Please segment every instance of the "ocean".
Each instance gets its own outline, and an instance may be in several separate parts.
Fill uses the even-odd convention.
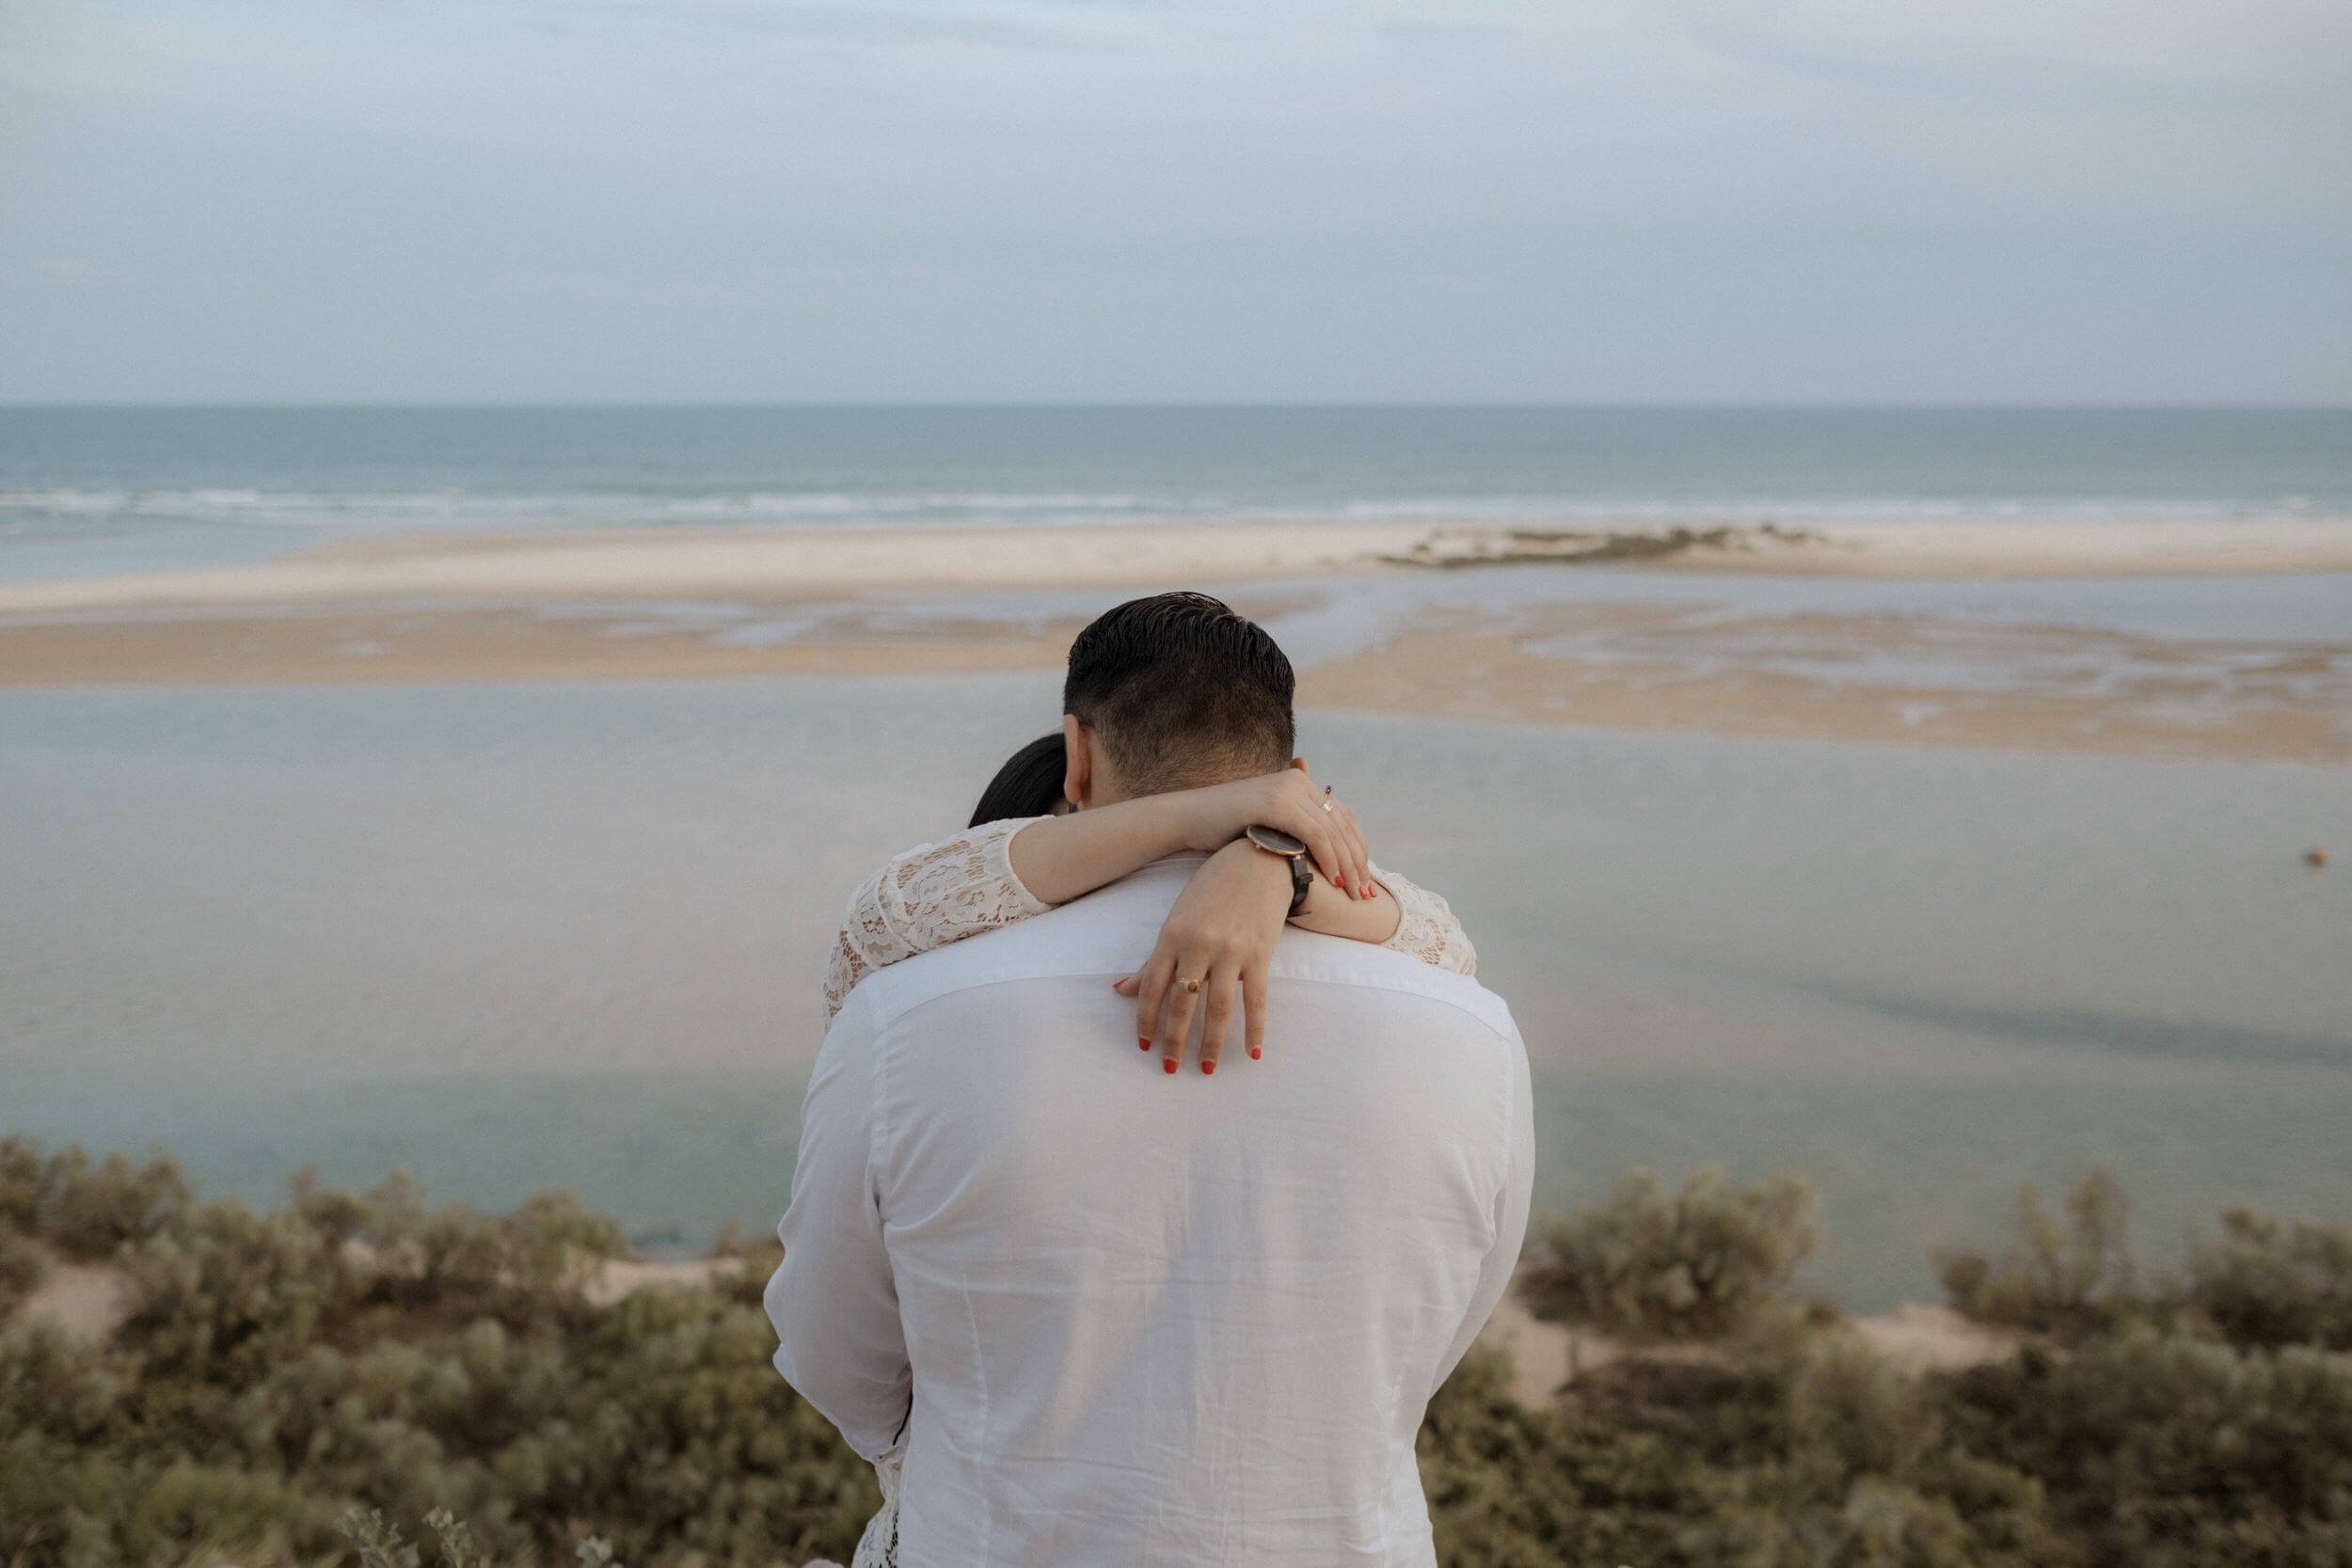
[[[1111,523],[1115,521],[1387,518],[1535,526],[1599,520],[1749,522],[1808,517],[2107,517],[2202,519],[2352,515],[2352,410],[1667,408],[269,408],[45,409],[0,407],[0,577],[20,578],[234,562],[358,535],[435,530]]]

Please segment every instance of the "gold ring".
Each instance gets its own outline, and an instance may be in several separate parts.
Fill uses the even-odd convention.
[[[1186,993],[1198,993],[1200,988],[1200,981],[1196,978],[1179,977],[1177,982]]]

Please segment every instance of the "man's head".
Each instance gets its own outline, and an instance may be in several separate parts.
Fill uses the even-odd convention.
[[[1278,770],[1290,763],[1295,740],[1292,709],[1295,677],[1291,663],[1264,630],[1208,595],[1181,591],[1126,602],[1102,615],[1080,633],[1070,651],[1063,703],[1069,760],[1064,793],[1082,807]]]

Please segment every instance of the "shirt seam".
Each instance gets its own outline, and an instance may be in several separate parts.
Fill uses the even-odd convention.
[[[1502,1212],[1511,1189],[1514,1159],[1517,1148],[1516,1132],[1518,1120],[1519,1075],[1517,1064],[1506,1060],[1502,1078],[1495,1148],[1502,1153],[1496,1170],[1497,1180],[1487,1208],[1487,1248],[1491,1252],[1500,1243]]]

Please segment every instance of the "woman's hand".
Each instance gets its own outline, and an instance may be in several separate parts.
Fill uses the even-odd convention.
[[[1341,890],[1362,900],[1375,896],[1368,848],[1355,816],[1312,781],[1303,758],[1281,771],[1183,792],[1189,847],[1214,852],[1231,844],[1251,824],[1274,828],[1304,842],[1317,869]]]
[[[1238,1000],[1244,1015],[1246,1046],[1251,1058],[1263,1054],[1269,962],[1286,921],[1293,883],[1286,862],[1245,842],[1223,847],[1198,869],[1171,909],[1152,955],[1137,972],[1115,983],[1116,990],[1136,999],[1139,1048],[1148,1051],[1158,1041],[1166,1072],[1178,1070],[1197,1006],[1204,1009],[1200,1061],[1203,1074],[1216,1070]]]

